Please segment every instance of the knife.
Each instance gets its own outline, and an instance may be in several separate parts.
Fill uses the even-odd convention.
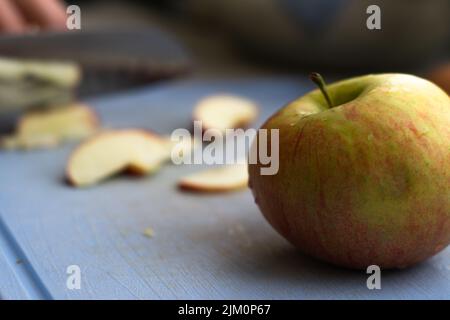
[[[81,97],[125,89],[179,76],[188,73],[191,69],[190,59],[184,48],[170,35],[156,28],[146,28],[137,30],[106,30],[55,32],[0,37],[0,57],[6,57],[0,65],[0,114],[29,108],[44,103],[56,103],[73,99],[73,89],[79,84],[76,93]],[[81,83],[76,79],[77,67],[82,75]],[[24,59],[22,67],[17,59]]]

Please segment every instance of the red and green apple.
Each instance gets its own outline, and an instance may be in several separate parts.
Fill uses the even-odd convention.
[[[274,175],[260,175],[261,163],[249,164],[249,183],[258,206],[270,224],[284,237],[307,254],[340,266],[362,269],[374,264],[384,268],[402,268],[419,262],[443,250],[450,243],[450,97],[433,83],[411,75],[401,74],[378,74],[358,77],[338,82],[326,87],[322,81],[318,89],[292,102],[277,112],[262,125],[263,129],[279,129],[279,172]],[[312,78],[319,82],[320,78],[316,73]]]

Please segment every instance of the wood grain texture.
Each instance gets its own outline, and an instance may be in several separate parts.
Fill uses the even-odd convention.
[[[367,274],[333,267],[304,256],[278,235],[265,221],[255,205],[249,191],[220,195],[203,195],[182,193],[175,187],[179,176],[201,169],[197,166],[168,166],[152,177],[141,179],[129,177],[116,178],[93,188],[78,190],[67,186],[63,180],[65,163],[74,145],[54,150],[23,153],[0,153],[0,213],[2,221],[0,248],[0,294],[2,298],[109,299],[242,299],[318,299],[366,298],[381,299],[403,298],[418,299],[445,299],[450,297],[450,249],[411,269],[386,272],[382,273],[382,290],[369,291],[366,287]],[[261,121],[285,103],[312,88],[307,80],[281,79],[253,79],[233,81],[185,81],[169,83],[146,89],[89,101],[108,127],[144,127],[166,134],[179,127],[189,127],[192,107],[197,100],[208,94],[225,92],[245,96],[256,100],[263,107]],[[74,263],[81,268],[81,290],[68,290],[66,268]],[[150,238],[142,234],[147,227],[154,229],[154,236]],[[19,255],[25,264],[11,263]]]

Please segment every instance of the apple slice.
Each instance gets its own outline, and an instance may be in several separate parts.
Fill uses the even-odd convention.
[[[19,121],[15,134],[2,139],[2,146],[9,149],[23,149],[46,148],[54,147],[64,141],[77,140],[82,139],[94,133],[98,128],[98,120],[96,115],[91,108],[81,104],[76,104],[66,107],[36,111],[25,114]]]
[[[98,120],[96,115],[92,109],[85,105],[81,104],[74,104],[66,107],[50,109],[43,111],[33,112],[29,113],[22,117],[18,124],[17,133],[24,136],[47,135],[53,134],[62,138],[63,139],[76,139],[83,138],[93,133],[98,128]]]
[[[166,142],[168,155],[166,160],[172,160],[171,162],[173,163],[173,157],[180,158],[190,157],[195,149],[202,147],[202,141],[197,140],[193,137],[190,139],[181,139],[180,141],[176,141],[172,140],[170,136],[163,137]]]
[[[200,100],[194,110],[194,120],[201,120],[204,129],[217,129],[221,131],[225,131],[225,129],[245,127],[255,120],[258,114],[258,108],[256,104],[250,100],[241,97],[229,95],[213,95]]]
[[[246,164],[236,164],[234,165],[227,165],[222,167],[210,169],[199,172],[183,177],[178,184],[181,189],[200,192],[223,192],[241,189],[247,186],[248,182],[248,172]]]
[[[0,147],[8,150],[27,149],[25,150],[38,149],[48,149],[57,147],[61,141],[55,136],[51,135],[29,136],[18,136],[12,135],[14,136],[10,136],[2,137],[0,141]]]
[[[166,141],[158,136],[148,131],[133,129],[123,130],[106,131],[91,138],[82,144],[75,150],[70,158],[67,166],[66,173],[69,182],[76,186],[88,186],[96,183],[122,171],[130,170],[138,174],[142,175],[151,173],[157,170],[168,158],[167,145]]]

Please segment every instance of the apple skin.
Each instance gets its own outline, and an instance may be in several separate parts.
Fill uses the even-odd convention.
[[[328,90],[335,106],[330,109],[320,91],[316,90],[290,103],[276,113],[263,124],[263,129],[279,129],[279,172],[274,175],[260,175],[261,163],[249,164],[249,183],[256,202],[266,219],[279,233],[305,253],[336,265],[363,270],[373,264],[383,268],[403,268],[424,260],[445,248],[450,243],[450,97],[431,82],[407,74],[380,74],[354,78],[329,85]]]

